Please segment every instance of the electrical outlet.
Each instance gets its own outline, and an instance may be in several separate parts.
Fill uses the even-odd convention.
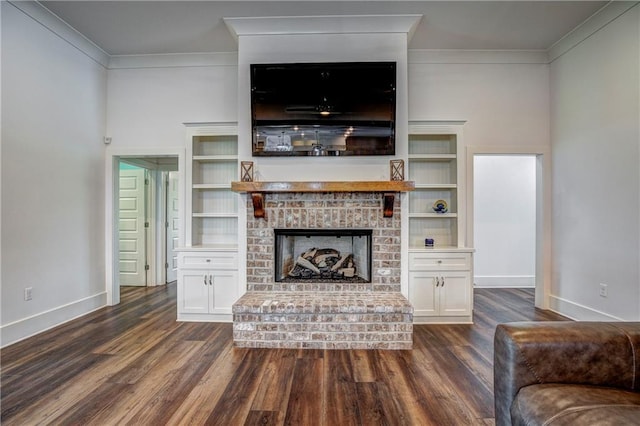
[[[603,283],[600,283],[599,295],[602,297],[607,297],[608,295],[608,285]]]
[[[33,289],[32,287],[28,287],[24,289],[24,300],[27,301],[32,300],[32,293]]]

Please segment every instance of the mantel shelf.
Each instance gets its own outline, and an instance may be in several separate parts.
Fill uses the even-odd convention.
[[[415,183],[412,181],[320,181],[316,182],[296,181],[290,181],[288,182],[232,182],[231,187],[232,191],[243,193],[253,193],[258,192],[262,193],[293,192],[401,192],[406,192],[415,190]]]
[[[384,217],[393,217],[393,208],[396,192],[406,192],[415,190],[415,183],[412,181],[327,181],[313,182],[292,181],[288,182],[231,182],[231,190],[235,192],[251,194],[254,210],[254,217],[259,218],[265,218],[264,203],[264,193],[291,193],[295,192],[318,193],[341,192],[379,192],[383,193],[383,213]]]

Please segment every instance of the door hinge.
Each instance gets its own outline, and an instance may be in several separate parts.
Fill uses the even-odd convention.
[[[144,179],[144,184],[148,186],[149,184],[149,179],[147,178]]]
[[[149,222],[146,221],[144,224],[145,229],[146,228],[149,228]]]
[[[169,221],[165,222],[165,227],[168,228],[169,226],[169,222],[167,222]]]
[[[145,264],[145,271],[148,271],[150,268],[148,264]]]
[[[165,263],[165,269],[168,269],[169,268],[169,264],[167,263]]]

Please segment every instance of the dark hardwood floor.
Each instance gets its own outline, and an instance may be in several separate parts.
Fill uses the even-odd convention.
[[[493,336],[496,323],[524,320],[563,320],[561,316],[533,308],[533,290],[475,290],[474,325],[419,325],[414,327],[414,349],[410,351],[339,351],[256,349],[237,349],[232,346],[232,324],[176,322],[175,284],[164,287],[123,289],[121,305],[106,308],[1,350],[1,421],[3,425],[123,425],[205,424],[226,425],[442,425],[493,424]]]

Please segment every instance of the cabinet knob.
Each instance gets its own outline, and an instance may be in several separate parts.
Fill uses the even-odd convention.
[[[206,262],[209,263],[211,262],[211,259],[206,259]]]
[[[438,260],[437,262],[438,264],[442,264],[443,261],[442,260]]]

